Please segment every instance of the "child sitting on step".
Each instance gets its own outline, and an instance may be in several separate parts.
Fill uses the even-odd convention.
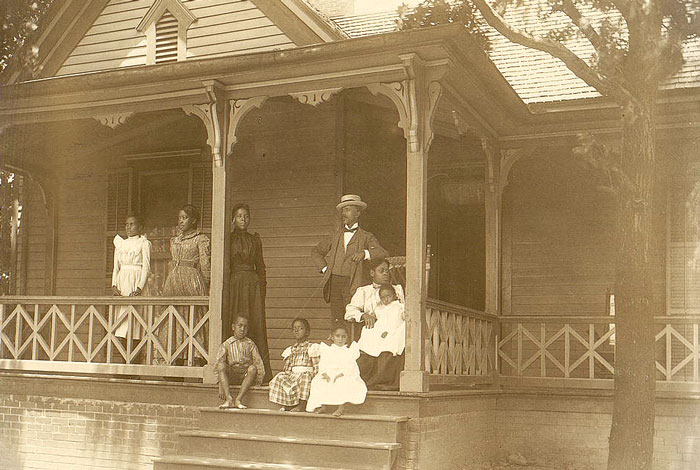
[[[217,360],[215,368],[218,379],[219,397],[225,401],[218,407],[223,409],[230,408],[243,409],[247,408],[242,402],[243,398],[253,384],[260,386],[264,377],[265,369],[257,347],[253,341],[247,337],[248,329],[248,318],[241,316],[236,316],[232,325],[233,335],[221,344],[217,354]],[[234,400],[230,390],[230,384],[240,384],[239,392]]]
[[[308,321],[303,318],[297,318],[292,323],[292,330],[296,343],[286,348],[282,354],[284,361],[284,370],[276,375],[269,383],[269,401],[282,406],[284,411],[301,412],[305,411],[312,379],[318,371],[319,344],[311,344],[308,340],[311,329]]]
[[[338,325],[331,332],[331,346],[321,342],[319,346],[320,359],[318,374],[312,379],[310,394],[306,409],[310,412],[323,413],[327,411],[329,405],[339,405],[332,416],[340,416],[344,413],[346,404],[360,404],[364,402],[367,392],[367,388],[360,376],[359,369],[356,361],[360,354],[357,343],[353,342],[348,347],[347,343],[349,335],[346,326]]]

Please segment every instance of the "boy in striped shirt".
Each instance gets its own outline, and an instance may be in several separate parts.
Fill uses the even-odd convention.
[[[248,317],[236,316],[232,325],[233,335],[222,343],[217,354],[216,372],[218,377],[219,391],[219,397],[225,401],[219,407],[223,409],[228,408],[234,408],[243,409],[247,408],[241,401],[252,385],[260,386],[265,373],[263,362],[256,345],[247,335],[248,331]],[[230,390],[230,384],[240,384],[239,392],[234,400]]]

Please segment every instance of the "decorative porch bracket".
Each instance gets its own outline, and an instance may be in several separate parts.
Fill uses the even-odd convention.
[[[393,101],[399,116],[398,126],[403,129],[407,144],[407,187],[406,228],[406,282],[407,298],[405,367],[401,375],[400,388],[401,392],[427,392],[429,388],[425,354],[425,346],[428,340],[425,312],[427,286],[424,275],[426,263],[427,231],[426,223],[427,195],[427,155],[434,136],[432,126],[435,114],[443,89],[440,81],[449,68],[449,62],[427,63],[416,54],[400,55],[407,78],[400,82],[371,84],[366,86],[373,95],[381,94]]]
[[[302,104],[307,104],[316,107],[321,103],[329,101],[332,97],[343,89],[341,86],[336,88],[332,88],[317,90],[294,93],[290,93],[288,94]]]
[[[252,110],[261,108],[263,104],[267,101],[268,96],[258,96],[253,98],[234,100],[230,100],[229,117],[229,124],[227,136],[228,147],[227,148],[227,154],[231,153],[234,145],[238,142],[237,131],[238,133],[238,127],[243,118]]]
[[[224,87],[220,82],[213,80],[203,82],[204,87],[208,100],[205,104],[195,104],[182,106],[183,111],[188,115],[194,115],[200,118],[205,127],[207,135],[207,144],[211,150],[214,166],[219,167],[223,166],[225,144],[224,139],[225,136],[224,131],[227,126],[227,116],[225,108],[226,102],[224,95]]]
[[[101,115],[92,117],[103,125],[112,128],[110,129],[115,129],[119,126],[125,123],[135,112],[125,112],[121,113],[117,113],[106,115]]]

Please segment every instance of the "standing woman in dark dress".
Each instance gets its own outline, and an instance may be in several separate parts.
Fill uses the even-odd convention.
[[[264,363],[266,373],[262,383],[267,383],[271,378],[265,316],[266,269],[263,257],[262,243],[258,233],[250,234],[247,230],[250,220],[250,210],[247,204],[239,203],[233,209],[233,230],[231,234],[230,255],[231,308],[224,313],[223,324],[225,338],[231,336],[231,327],[232,319],[239,315],[249,318],[249,330],[248,335],[256,344]]]

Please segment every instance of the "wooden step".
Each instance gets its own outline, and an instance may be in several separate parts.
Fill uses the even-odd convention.
[[[395,442],[385,442],[371,443],[336,439],[314,438],[300,438],[231,432],[203,431],[179,431],[177,442],[178,454],[214,458],[226,458],[234,455],[240,460],[264,463],[286,463],[290,464],[340,466],[347,469],[391,467],[397,456],[397,452],[401,445]]]
[[[309,466],[290,464],[261,463],[248,461],[188,456],[169,456],[154,458],[154,470],[201,470],[206,469],[217,470],[221,469],[234,470],[343,470],[347,468],[345,465],[333,467],[323,466]],[[390,470],[390,467],[384,466],[378,467],[354,467],[359,470]]]
[[[313,438],[321,436],[325,438],[361,442],[396,442],[402,427],[408,418],[404,416],[345,415],[338,418],[331,415],[307,413],[295,413],[272,410],[251,409],[241,410],[221,410],[217,408],[200,408],[200,426],[203,431],[231,431],[276,436],[292,436],[302,438]]]

